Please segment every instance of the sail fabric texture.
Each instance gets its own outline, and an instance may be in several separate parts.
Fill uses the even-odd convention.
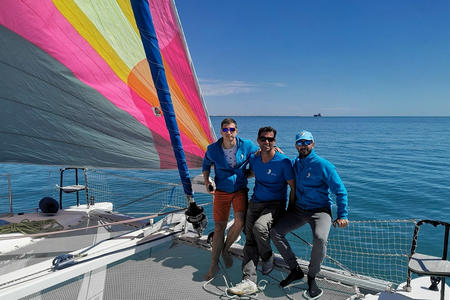
[[[184,152],[182,145],[170,94],[170,92],[159,46],[149,6],[147,0],[131,0],[131,2],[137,25],[139,30],[146,55],[148,61],[154,84],[163,113],[165,122],[170,135],[171,142],[180,176],[183,186],[185,194],[193,198],[193,193],[192,186]]]
[[[11,162],[56,165],[65,165],[104,168],[135,168],[144,169],[177,167],[164,117],[165,112],[161,109],[131,5],[128,1],[116,0],[91,1],[71,0],[22,0],[2,0],[0,4],[0,99],[2,106],[0,113],[0,162]],[[198,86],[173,3],[168,0],[149,2],[178,126],[188,166],[192,168],[199,168],[206,148],[215,138]]]

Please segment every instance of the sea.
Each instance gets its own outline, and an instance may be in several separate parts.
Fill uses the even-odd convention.
[[[237,121],[238,135],[256,142],[258,129],[266,125],[277,129],[276,144],[289,158],[295,158],[298,154],[294,146],[296,133],[300,130],[309,130],[314,136],[316,153],[334,164],[348,191],[349,203],[349,220],[397,220],[410,219],[419,220],[426,219],[450,222],[450,117],[353,117],[241,116],[212,116],[211,121],[217,135],[219,136],[220,123],[224,117],[232,117]],[[38,201],[50,193],[49,187],[58,184],[49,172],[57,173],[58,167],[11,164],[1,164],[0,174],[10,174],[14,201],[13,206],[14,212],[28,211],[38,206]],[[442,248],[435,245],[443,245],[443,228],[431,228],[420,242],[420,246],[423,252],[438,256],[442,255]],[[10,209],[7,194],[7,184],[4,180],[0,182],[0,212],[6,212]],[[129,171],[118,171],[125,176],[142,175],[142,171]],[[147,204],[141,201],[136,203],[134,210],[142,210]],[[200,174],[201,170],[191,170],[191,177]],[[212,229],[214,225],[210,217],[208,229]],[[249,186],[251,195],[253,183],[251,180]],[[130,188],[129,193],[136,192]],[[176,172],[171,175],[177,176]]]

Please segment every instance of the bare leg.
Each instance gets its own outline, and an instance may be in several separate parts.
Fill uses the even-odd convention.
[[[235,212],[235,217],[233,225],[229,228],[226,239],[225,244],[222,250],[222,255],[226,268],[230,268],[231,267],[233,263],[233,259],[231,255],[229,254],[229,250],[232,244],[236,241],[242,230],[244,223],[244,217],[245,213],[243,212],[237,212],[236,214]]]
[[[212,244],[212,257],[210,267],[207,274],[205,275],[205,279],[208,280],[212,279],[214,277],[218,270],[218,263],[220,255],[221,252],[224,246],[224,235],[227,223],[228,222],[216,222],[215,226],[213,239]]]

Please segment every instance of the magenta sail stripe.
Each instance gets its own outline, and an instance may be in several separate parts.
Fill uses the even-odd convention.
[[[190,106],[195,112],[202,127],[205,131],[210,141],[214,141],[209,128],[209,123],[208,118],[202,104],[202,101],[198,93],[193,73],[190,66],[190,62],[186,54],[179,30],[177,21],[172,10],[170,1],[150,1],[150,6],[161,53],[169,67],[171,72],[183,93]]]

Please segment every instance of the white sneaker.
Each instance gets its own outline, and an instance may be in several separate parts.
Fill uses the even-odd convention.
[[[246,295],[253,294],[259,291],[256,284],[250,280],[246,279],[245,278],[242,282],[227,290],[230,293],[236,295]]]
[[[262,261],[262,270],[261,270],[264,275],[266,275],[270,273],[273,270],[274,266],[274,255],[272,254],[270,258],[268,260],[264,261]]]

